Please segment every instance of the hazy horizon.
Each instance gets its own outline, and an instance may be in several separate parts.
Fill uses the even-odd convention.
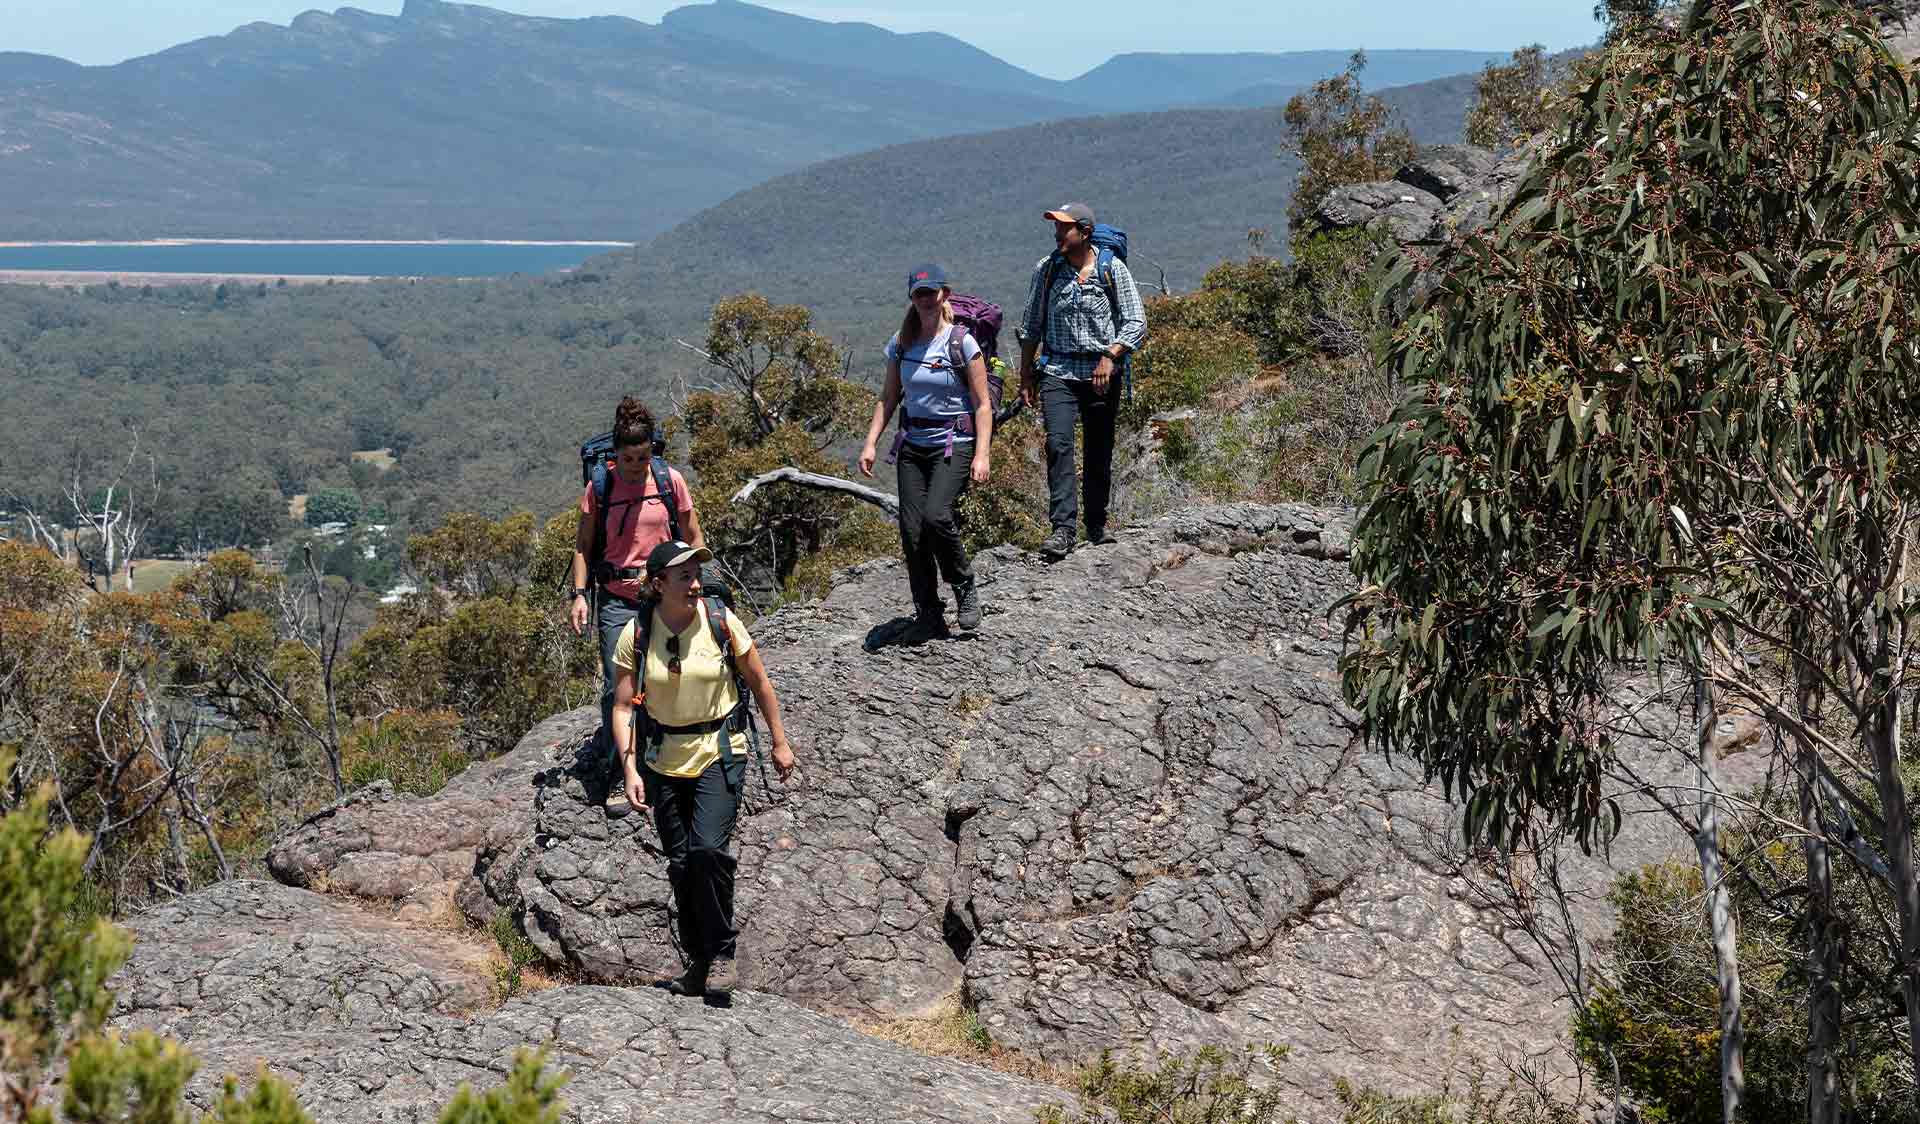
[[[1593,42],[1599,35],[1588,3],[1542,4],[1525,0],[1385,0],[1364,9],[1340,9],[1301,0],[1214,0],[1174,7],[1145,0],[1114,0],[1080,27],[1057,27],[1030,5],[1004,0],[961,0],[965,6],[940,8],[883,0],[849,4],[776,0],[763,6],[821,20],[867,22],[898,32],[942,30],[1042,76],[1069,80],[1118,54],[1133,52],[1276,52],[1318,50],[1454,49],[1503,52],[1536,42],[1556,51]],[[13,33],[0,49],[52,55],[86,65],[110,65],[259,21],[285,25],[304,11],[336,9],[298,0],[100,0],[81,6],[66,0],[0,0]],[[665,12],[684,5],[668,0],[500,0],[482,5],[527,15],[563,18],[616,15],[657,23]],[[348,6],[387,15],[399,14],[403,0],[380,0]]]

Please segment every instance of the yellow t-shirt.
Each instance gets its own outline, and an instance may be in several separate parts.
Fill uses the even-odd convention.
[[[667,640],[674,635],[654,611],[644,674],[640,685],[648,714],[661,725],[686,726],[710,721],[732,713],[740,698],[707,618],[707,602],[702,598],[696,618],[678,638],[681,666],[678,676],[669,672]],[[706,734],[666,734],[656,756],[651,745],[641,745],[639,752],[654,772],[675,777],[697,777],[719,759],[721,730]],[[635,670],[636,619],[623,628],[614,650],[614,664],[622,670]],[[727,609],[727,625],[736,659],[750,649],[753,641],[739,619]],[[751,746],[744,731],[732,733],[733,754],[744,758]]]

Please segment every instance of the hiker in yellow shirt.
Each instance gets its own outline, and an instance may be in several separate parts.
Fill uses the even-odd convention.
[[[611,729],[624,774],[627,799],[635,809],[651,810],[666,855],[687,966],[667,987],[678,995],[729,994],[736,984],[734,904],[735,859],[727,848],[736,822],[751,746],[741,685],[749,689],[770,733],[772,762],[784,783],[796,766],[770,677],[742,622],[715,597],[706,596],[700,582],[700,564],[713,556],[708,549],[670,540],[649,552],[646,569],[652,600],[645,616],[627,624],[614,647],[615,682]]]

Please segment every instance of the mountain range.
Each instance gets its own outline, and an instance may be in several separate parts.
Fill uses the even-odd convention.
[[[1133,269],[1145,289],[1193,290],[1211,266],[1249,253],[1249,230],[1268,231],[1267,253],[1284,251],[1287,207],[1300,169],[1276,109],[1187,109],[1091,117],[910,143],[825,161],[748,188],[644,244],[590,260],[581,273],[620,287],[644,303],[654,330],[692,340],[703,333],[710,305],[727,294],[753,289],[780,303],[805,303],[826,331],[853,344],[855,370],[877,367],[877,350],[905,307],[900,281],[914,262],[932,259],[945,264],[957,287],[1003,304],[1009,321],[1001,345],[1008,349],[1032,265],[1051,247],[1051,229],[1040,213],[1069,199],[1084,200],[1131,235]],[[1379,92],[1394,114],[1422,145],[1459,141],[1475,77],[1457,76]],[[668,364],[684,364],[688,353],[675,349],[660,358]]]
[[[0,239],[190,236],[405,238],[465,237],[647,239],[741,190],[816,162],[892,144],[1099,113],[1209,104],[1270,104],[1345,65],[1345,52],[1210,55],[1124,54],[1069,82],[1044,79],[941,33],[898,35],[870,25],[820,22],[730,0],[678,8],[654,24],[617,17],[555,20],[436,0],[408,0],[397,17],[347,8],[303,13],[286,26],[258,23],[111,66],[81,66],[44,55],[0,54]],[[1371,85],[1477,70],[1494,52],[1382,51],[1369,56]],[[901,98],[899,80],[910,74],[924,97]],[[926,96],[952,107],[945,117],[925,112]],[[927,58],[953,60],[928,75]]]

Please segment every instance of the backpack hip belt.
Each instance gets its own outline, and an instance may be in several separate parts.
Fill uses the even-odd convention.
[[[653,720],[643,707],[636,708],[636,723],[640,728],[638,732],[647,745],[645,760],[649,767],[656,762],[666,735],[702,735],[750,731],[752,723],[744,700],[722,717],[688,725],[667,725]],[[719,751],[722,762],[730,767],[735,757],[730,736],[720,738]]]
[[[645,567],[615,567],[603,560],[596,563],[590,568],[593,579],[603,585],[612,581],[638,581],[645,573]]]

